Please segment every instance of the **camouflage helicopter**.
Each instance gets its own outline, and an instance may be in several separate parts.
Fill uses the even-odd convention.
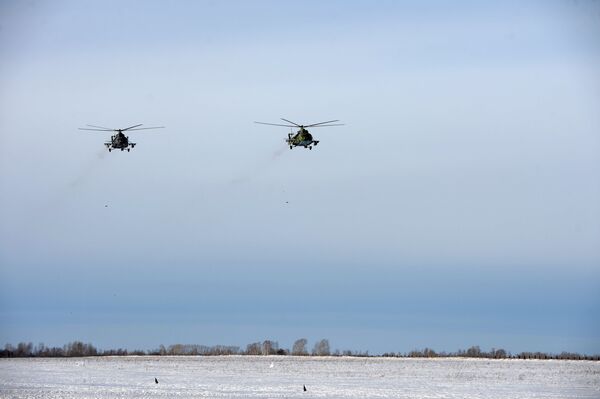
[[[301,125],[283,118],[280,119],[290,124],[279,124],[259,122],[254,122],[258,124],[277,126],[289,127],[293,129],[295,127],[300,128],[295,135],[292,130],[292,132],[288,134],[286,141],[290,148],[301,146],[312,150],[312,147],[317,145],[319,141],[313,139],[313,137],[306,128],[318,127],[341,126],[344,124],[333,124],[334,122],[338,122],[338,120],[334,120],[323,122],[307,125]]]
[[[111,136],[110,142],[105,142],[104,144],[108,149],[109,153],[114,149],[126,150],[129,152],[131,148],[134,148],[136,144],[129,141],[129,137],[122,133],[125,131],[132,131],[154,129],[164,128],[164,126],[139,128],[142,124],[136,125],[121,129],[113,129],[99,126],[91,125],[85,125],[92,128],[79,128],[79,130],[86,130],[91,131],[116,132],[116,134]]]

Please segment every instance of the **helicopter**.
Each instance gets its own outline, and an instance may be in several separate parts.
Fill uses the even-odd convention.
[[[310,150],[320,142],[312,139],[313,137],[306,128],[318,127],[341,126],[344,124],[332,124],[340,120],[334,120],[323,122],[306,125],[302,125],[280,117],[280,119],[290,124],[279,124],[259,122],[254,122],[258,124],[277,126],[289,127],[293,129],[295,127],[300,128],[296,134],[290,132],[286,141],[289,146],[290,150],[294,147],[301,146]]]
[[[85,125],[92,128],[79,128],[79,130],[97,131],[110,132],[116,132],[116,134],[111,136],[110,142],[105,142],[104,144],[108,149],[109,153],[114,149],[119,149],[122,151],[126,150],[129,152],[131,148],[134,148],[136,144],[129,141],[129,137],[122,133],[125,131],[132,131],[154,129],[164,128],[164,126],[154,127],[150,127],[138,128],[144,124],[140,124],[121,129],[115,129],[92,125]]]

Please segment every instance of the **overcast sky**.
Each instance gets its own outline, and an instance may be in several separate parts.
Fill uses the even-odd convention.
[[[428,347],[448,352],[478,344],[484,349],[600,352],[600,3],[591,1],[479,3],[475,2],[319,1],[113,1],[3,1],[0,10],[0,344],[27,341],[58,345],[77,339],[102,347],[154,348],[161,344],[185,343],[241,345],[270,338],[289,348],[296,338],[329,339],[333,349],[368,350],[373,353]],[[305,124],[340,118],[345,126],[312,130],[320,144],[312,151],[285,147],[286,128],[257,125],[253,121],[275,122],[281,117]],[[129,134],[137,145],[132,152],[107,152],[103,145],[109,134],[76,130],[86,124],[121,127],[141,123],[168,128]]]

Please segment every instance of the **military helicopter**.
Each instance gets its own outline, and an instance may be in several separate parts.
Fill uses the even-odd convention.
[[[288,134],[288,138],[286,140],[291,150],[294,147],[301,146],[310,150],[320,142],[312,139],[313,137],[306,128],[318,127],[341,126],[344,124],[333,124],[334,122],[338,122],[338,120],[334,120],[323,122],[307,125],[301,125],[283,118],[280,119],[290,124],[279,124],[259,122],[254,122],[258,124],[277,126],[289,127],[293,129],[295,127],[300,128],[295,135],[292,129],[292,132]]]
[[[92,128],[79,128],[79,130],[97,131],[110,132],[116,132],[116,134],[111,136],[110,142],[105,142],[104,144],[108,149],[109,153],[114,149],[126,150],[129,152],[131,148],[134,148],[136,144],[129,141],[129,137],[122,133],[125,131],[134,131],[143,130],[164,128],[164,126],[154,127],[150,127],[138,128],[144,124],[140,124],[121,129],[113,129],[99,126],[91,125],[85,125]]]

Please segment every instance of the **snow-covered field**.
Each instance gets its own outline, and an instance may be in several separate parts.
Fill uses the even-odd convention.
[[[5,398],[283,398],[519,398],[600,398],[600,362],[572,361],[428,359],[334,358],[229,356],[231,357],[113,357],[58,359],[0,359],[0,397]],[[303,385],[307,386],[307,392],[303,392]]]

